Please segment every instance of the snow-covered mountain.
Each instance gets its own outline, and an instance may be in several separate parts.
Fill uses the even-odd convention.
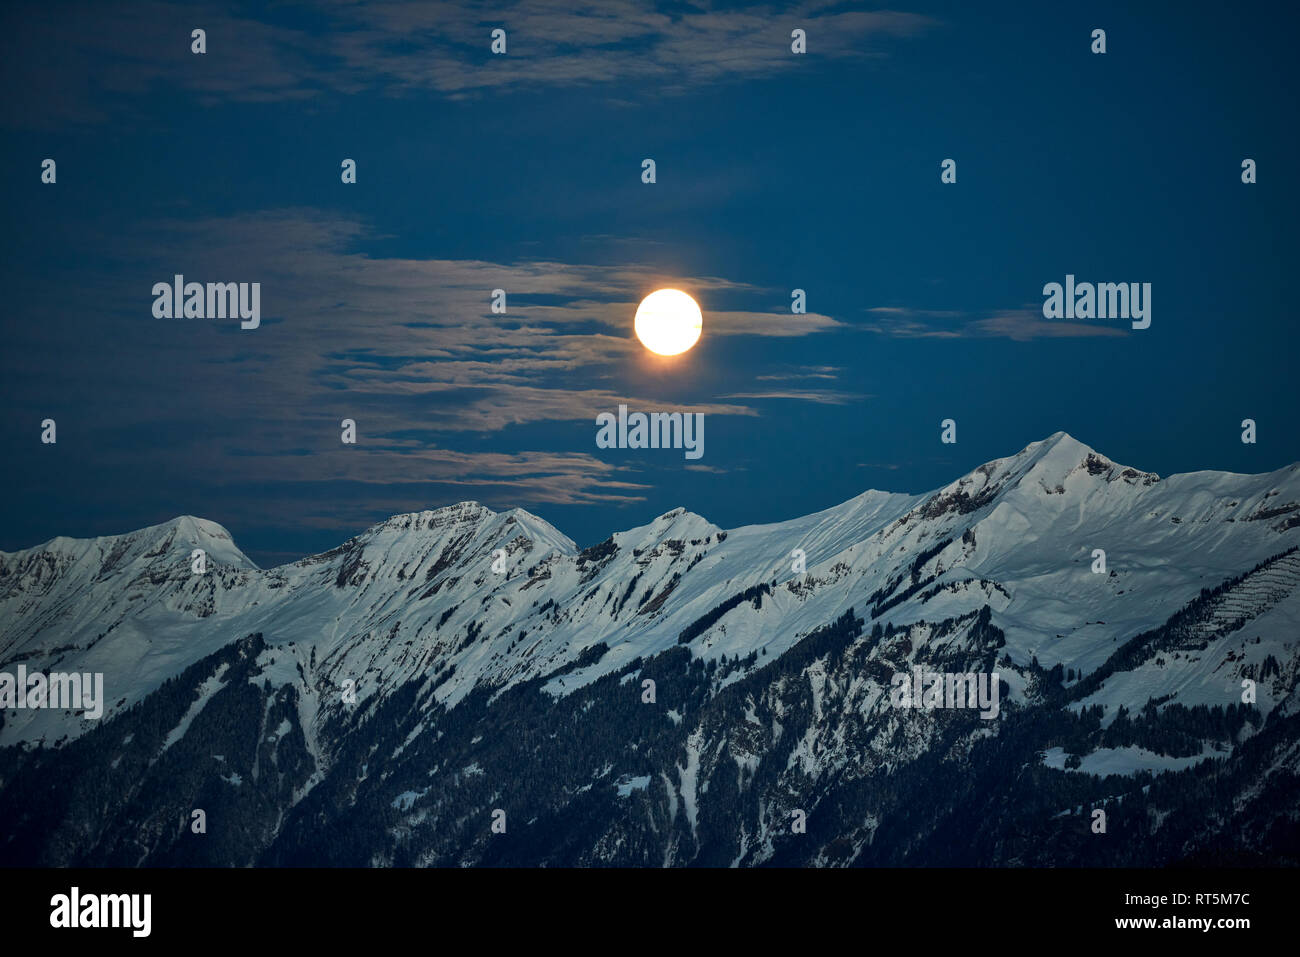
[[[258,569],[218,524],[188,516],[122,536],[64,539],[0,557],[0,671],[103,672],[106,713],[97,723],[60,710],[8,709],[0,726],[0,813],[42,826],[0,845],[0,860],[135,863],[1013,863],[1026,860],[1160,863],[1226,846],[1243,855],[1289,854],[1238,832],[1244,820],[1295,835],[1300,737],[1296,680],[1300,664],[1300,465],[1257,476],[1204,471],[1165,478],[1116,464],[1061,432],[923,496],[871,491],[831,509],[782,523],[724,530],[681,508],[583,549],[545,521],[520,509],[499,514],[473,502],[390,518],[331,551],[272,569]],[[997,672],[1005,689],[1000,719],[890,707],[890,678],[917,665],[939,672]],[[196,806],[229,830],[193,836],[181,821]],[[1127,844],[1090,831],[1090,810],[1102,805]],[[41,782],[56,773],[82,782],[56,797]],[[1172,783],[1221,802],[1186,802]],[[982,841],[954,834],[989,819]],[[491,831],[494,809],[511,820],[505,835]],[[807,833],[790,831],[793,811],[806,814]],[[989,810],[1014,797],[1023,813]]]

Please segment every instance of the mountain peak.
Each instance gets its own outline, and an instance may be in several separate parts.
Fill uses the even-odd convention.
[[[1021,452],[983,464],[953,485],[963,485],[978,477],[982,480],[979,484],[1010,486],[1024,484],[1027,479],[1035,479],[1052,491],[1061,490],[1073,474],[1083,473],[1106,482],[1122,479],[1130,484],[1150,485],[1159,480],[1158,475],[1119,464],[1064,431],[1058,431],[1045,438],[1028,444]]]
[[[684,526],[694,528],[706,527],[711,530],[719,530],[703,516],[679,506],[664,513],[653,520],[652,526],[657,529],[663,529]]]
[[[1082,474],[1107,483],[1118,480],[1134,485],[1148,486],[1159,480],[1158,475],[1121,465],[1064,432],[1057,432],[1047,438],[1027,447],[1021,456],[1029,455],[1030,463],[1020,480],[1033,476],[1051,491],[1061,491],[1073,476]]]
[[[1045,438],[1031,443],[1026,447],[1026,451],[1030,449],[1041,449],[1048,450],[1065,449],[1071,451],[1094,452],[1095,450],[1063,430],[1058,430]]]
[[[522,508],[515,507],[505,513],[507,521],[513,521],[526,530],[531,539],[543,541],[566,554],[576,554],[577,550],[576,543],[550,523]]]
[[[677,507],[659,515],[647,524],[614,533],[613,540],[621,545],[626,544],[636,547],[649,547],[650,543],[671,539],[679,540],[702,539],[722,531],[722,529],[701,516],[683,507]]]
[[[184,514],[153,527],[155,529],[173,531],[179,536],[191,539],[208,538],[224,541],[233,541],[230,532],[219,523],[189,514]]]
[[[230,566],[254,569],[259,567],[239,549],[230,532],[220,523],[189,514],[183,514],[165,522],[123,535],[110,537],[114,542],[132,538],[150,545],[144,553],[144,558],[155,559],[178,550],[188,555],[192,548],[202,548],[210,561]]]
[[[372,526],[366,531],[376,534],[383,531],[419,531],[443,528],[454,525],[478,524],[495,517],[497,513],[475,501],[465,501],[455,504],[433,509],[396,514]]]

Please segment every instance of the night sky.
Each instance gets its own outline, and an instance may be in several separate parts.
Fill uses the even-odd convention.
[[[535,511],[583,545],[682,505],[726,528],[808,514],[870,489],[922,492],[1062,429],[1118,462],[1162,474],[1207,469],[1262,473],[1300,460],[1292,283],[1297,243],[1296,18],[1290,6],[1096,3],[927,4],[877,11],[854,4],[650,4],[611,2],[203,5],[6,3],[0,17],[4,209],[0,550],[26,548],[58,535],[111,535],[190,513],[224,524],[252,559],[268,566],[332,547],[386,516],[468,500]],[[1124,320],[1044,320],[1042,287],[1070,274],[1080,281],[1152,283],[1152,327],[1134,332]],[[261,328],[241,331],[237,319],[155,319],[151,286],[179,272],[189,281],[261,282]],[[705,412],[705,453],[596,448],[595,417],[623,403],[633,410]],[[705,312],[701,343],[675,360],[650,356],[631,333],[636,302],[662,285],[691,292]],[[792,289],[807,290],[807,315],[790,314]],[[940,444],[942,419],[957,420],[957,444]],[[1258,422],[1258,444],[1241,443],[1241,419]],[[793,28],[807,30],[807,55],[790,53]],[[357,421],[357,445],[340,442],[341,419]],[[495,27],[507,30],[506,56],[488,50]],[[507,290],[507,314],[491,313],[492,289]],[[44,418],[57,420],[57,445],[40,442]],[[190,53],[192,29],[206,29],[207,53]],[[957,160],[957,183],[939,182],[943,159]],[[1257,161],[1258,183],[1242,184],[1242,159]],[[357,161],[357,183],[340,182],[343,159]],[[1107,53],[1091,53],[1093,28],[1106,30]],[[43,159],[57,161],[57,183],[41,183]],[[655,159],[657,183],[641,182],[642,159]]]

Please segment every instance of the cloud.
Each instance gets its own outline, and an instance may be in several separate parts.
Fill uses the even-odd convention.
[[[327,89],[356,86],[356,78],[345,78],[330,69],[329,57],[319,55],[312,34],[248,17],[234,16],[214,6],[173,4],[143,0],[115,6],[89,1],[50,5],[31,0],[25,3],[5,3],[0,14],[0,72],[8,88],[39,92],[38,96],[7,97],[0,114],[8,124],[57,129],[69,122],[104,123],[158,91],[186,91],[203,103],[288,101],[308,99]],[[207,32],[208,54],[201,56],[191,53],[191,31],[200,25]]]
[[[756,381],[794,381],[802,379],[812,379],[837,380],[843,369],[839,367],[829,366],[802,366],[795,370],[779,373],[759,375],[755,377]]]
[[[357,446],[315,456],[310,464],[313,482],[375,485],[400,493],[388,497],[396,506],[420,499],[419,490],[442,489],[443,499],[468,497],[461,489],[473,489],[472,495],[487,502],[514,504],[523,499],[533,503],[561,504],[626,503],[645,500],[640,492],[652,486],[615,478],[621,467],[580,452],[528,451],[515,453],[459,451],[362,436]],[[282,480],[300,469],[294,457],[271,452],[242,461],[239,482]],[[363,498],[369,505],[376,500],[369,490]]]
[[[602,85],[627,80],[659,93],[678,93],[703,84],[775,74],[801,65],[790,53],[790,31],[795,24],[808,31],[813,50],[823,59],[880,56],[877,39],[915,36],[935,23],[929,17],[901,12],[834,12],[824,4],[751,7],[724,11],[686,9],[671,15],[628,0],[575,3],[561,10],[545,0],[533,0],[486,9],[466,4],[442,4],[436,8],[404,4],[383,5],[393,16],[373,18],[371,7],[337,50],[346,65],[362,75],[380,75],[401,88],[432,88],[455,98],[486,90],[552,85]],[[508,57],[486,56],[489,25],[506,28],[510,41]],[[444,53],[433,61],[409,56],[409,38],[415,36]]]
[[[1128,335],[1126,329],[1087,321],[1061,321],[1044,319],[1039,307],[1024,307],[987,313],[909,309],[898,307],[875,307],[867,310],[873,319],[861,327],[869,331],[896,338],[960,339],[965,338],[1005,338],[1020,341],[1049,338],[1112,337]]]
[[[686,464],[682,467],[687,471],[715,474],[727,474],[731,471],[746,471],[743,467],[734,470],[712,466],[697,464]]]
[[[779,391],[736,393],[728,394],[723,398],[736,399],[763,400],[780,399],[802,401],[828,405],[848,405],[871,398],[872,396],[824,390],[785,390]]]
[[[784,337],[798,337],[839,328],[848,328],[845,324],[825,315],[814,313],[798,314],[733,311],[710,315],[708,330],[709,334]]]
[[[1004,337],[1020,341],[1042,338],[1120,337],[1128,335],[1127,329],[1084,320],[1076,321],[1049,320],[1042,317],[1041,309],[1026,309],[1003,312],[994,316],[974,321],[971,325],[977,335],[995,337]]]
[[[10,89],[41,89],[41,101],[9,97],[4,114],[9,122],[49,127],[70,120],[103,123],[119,113],[134,98],[161,89],[186,91],[203,103],[288,101],[371,92],[394,96],[426,92],[452,99],[550,87],[606,88],[620,82],[648,95],[679,94],[702,85],[780,74],[823,60],[880,58],[886,42],[918,35],[937,24],[929,16],[893,11],[846,11],[827,3],[758,6],[726,11],[700,7],[658,9],[633,0],[603,0],[560,5],[544,0],[484,4],[476,2],[385,2],[360,4],[347,0],[316,3],[295,20],[293,7],[247,8],[241,16],[205,5],[179,5],[143,0],[129,4],[71,3],[51,7],[33,1],[7,4],[0,26],[0,54]],[[795,57],[789,49],[793,25],[808,31],[810,57]],[[200,24],[207,32],[208,53],[201,57],[190,53],[190,31]],[[490,31],[498,26],[507,31],[507,55],[490,54]]]
[[[826,404],[853,402],[858,397],[811,390],[736,392],[752,380],[752,368],[705,369],[702,358],[686,357],[679,368],[648,356],[630,332],[637,298],[664,277],[641,265],[394,258],[376,258],[360,250],[372,236],[366,226],[346,217],[303,208],[190,221],[171,219],[68,236],[68,257],[29,277],[14,291],[14,314],[49,316],[48,323],[15,323],[0,373],[29,415],[59,414],[60,426],[94,438],[96,465],[125,478],[141,469],[175,475],[200,488],[294,488],[346,499],[348,486],[401,488],[395,499],[434,502],[466,497],[464,491],[504,504],[640,501],[646,485],[628,472],[647,463],[628,456],[596,457],[595,415],[627,406],[750,418],[760,413],[747,399],[787,398]],[[181,271],[188,281],[260,281],[263,326],[244,332],[233,319],[153,319],[151,286]],[[842,325],[832,319],[709,308],[712,299],[767,298],[772,291],[724,277],[677,276],[672,282],[701,296],[709,336],[809,335],[836,332]],[[339,425],[345,417],[357,421],[358,445],[342,446]],[[491,290],[507,289],[507,312],[491,313]],[[245,499],[247,507],[269,509],[269,504]],[[111,408],[95,397],[113,395]]]

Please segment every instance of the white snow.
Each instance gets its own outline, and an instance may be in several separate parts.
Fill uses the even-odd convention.
[[[1044,754],[1044,765],[1061,770],[1069,770],[1104,777],[1110,775],[1130,775],[1143,770],[1159,773],[1163,771],[1182,770],[1211,758],[1224,758],[1227,754],[1208,751],[1200,755],[1189,757],[1171,757],[1155,753],[1135,746],[1128,746],[1114,749],[1102,748],[1082,757],[1080,767],[1076,769],[1065,769],[1066,755],[1063,748],[1058,747],[1047,750]]]

